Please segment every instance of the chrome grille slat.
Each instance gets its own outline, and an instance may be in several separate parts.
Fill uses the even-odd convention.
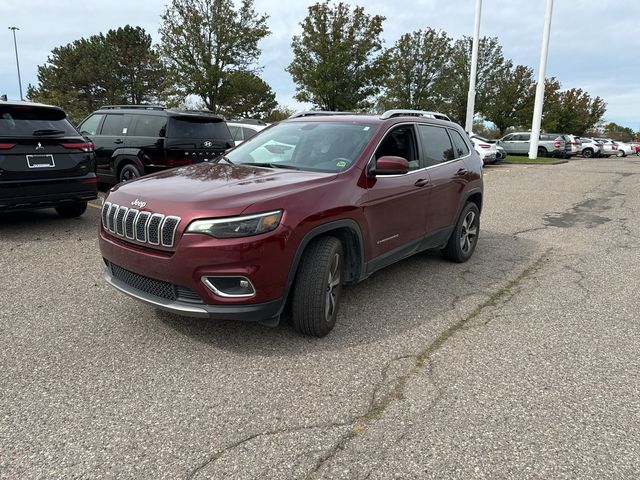
[[[165,216],[164,214],[141,211],[105,201],[101,212],[101,216],[104,228],[114,235],[128,240],[153,246],[159,246],[170,248],[174,246],[176,234],[181,218],[176,216]]]

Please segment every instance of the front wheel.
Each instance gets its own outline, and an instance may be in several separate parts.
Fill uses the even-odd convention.
[[[87,201],[77,202],[67,204],[63,204],[55,207],[56,212],[63,218],[73,218],[81,216],[86,210],[87,206]]]
[[[120,170],[119,181],[122,182],[126,182],[132,180],[141,176],[141,172],[135,165],[131,164],[127,164]]]
[[[305,335],[321,337],[329,333],[335,325],[342,288],[344,257],[342,243],[335,237],[327,236],[316,239],[308,246],[303,255],[297,275],[292,298],[292,313],[294,328],[299,332]]]
[[[444,258],[451,261],[461,263],[466,262],[472,256],[478,241],[480,226],[480,215],[478,207],[473,202],[468,202],[463,209],[460,215],[457,223],[450,237],[446,246],[441,251]]]
[[[593,149],[589,148],[585,149],[582,152],[583,157],[587,158],[591,158],[594,156],[594,152]]]

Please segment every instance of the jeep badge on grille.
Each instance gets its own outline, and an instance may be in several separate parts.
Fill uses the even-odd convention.
[[[139,200],[140,199],[137,199],[131,202],[131,204],[132,206],[137,207],[141,209],[145,207],[147,203]]]

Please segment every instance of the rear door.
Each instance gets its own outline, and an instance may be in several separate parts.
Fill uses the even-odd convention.
[[[428,170],[432,185],[431,194],[431,199],[427,217],[427,229],[430,234],[436,235],[441,232],[445,239],[448,230],[455,222],[458,209],[461,203],[461,196],[468,182],[469,171],[464,161],[471,153],[469,147],[457,131],[437,125],[418,124],[419,137],[422,149],[422,157],[429,166]]]
[[[109,179],[116,177],[114,159],[118,152],[126,147],[126,142],[128,133],[132,118],[132,115],[121,113],[107,113],[102,123],[101,130],[96,137],[96,156],[98,175],[106,177]]]
[[[130,128],[127,132],[126,143],[127,149],[142,152],[139,159],[141,160],[146,168],[150,167],[150,172],[156,167],[164,167],[166,163],[165,156],[165,141],[168,117],[165,114],[157,115],[145,113],[142,114],[138,113],[132,120]]]

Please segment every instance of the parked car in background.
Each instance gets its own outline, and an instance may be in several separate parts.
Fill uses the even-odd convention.
[[[618,152],[618,148],[616,143],[612,139],[595,138],[596,141],[602,145],[602,156],[608,157],[613,156],[617,156]]]
[[[616,141],[617,149],[617,155],[621,157],[634,154],[635,152],[635,148],[630,144],[624,142]]]
[[[497,161],[501,161],[506,159],[507,155],[507,154],[504,148],[496,143],[496,157]]]
[[[103,107],[90,115],[79,126],[79,131],[95,144],[98,176],[100,182],[112,184],[130,180],[148,174],[171,168],[212,160],[235,145],[230,132],[223,118],[205,111],[185,111],[168,109],[162,106],[144,105],[115,105]]]
[[[495,163],[497,160],[497,152],[496,145],[495,141],[491,141],[474,134],[470,134],[469,137],[473,144],[476,151],[479,155],[485,165]]]
[[[282,121],[232,150],[218,162],[193,165],[118,185],[109,191],[102,210],[99,243],[106,267],[104,277],[113,287],[147,304],[179,314],[214,319],[254,321],[276,326],[286,306],[295,328],[305,335],[322,336],[330,332],[335,324],[343,285],[357,283],[383,268],[425,249],[439,249],[447,260],[465,262],[472,256],[478,240],[483,199],[482,163],[460,125],[435,118],[387,113],[380,115],[314,115]]]
[[[83,137],[68,120],[65,112],[58,107],[22,101],[0,101],[0,211],[48,208],[53,207],[62,217],[78,217],[86,211],[88,201],[97,198],[97,182],[94,146]]]
[[[254,136],[262,130],[268,127],[266,124],[240,123],[232,121],[228,121],[227,124],[236,146]]]
[[[582,153],[582,147],[580,137],[573,135],[562,134],[561,137],[569,144],[570,148],[571,156],[578,155]]]
[[[571,145],[564,139],[562,135],[556,134],[540,134],[537,155],[540,157],[552,157],[567,158],[571,156]],[[527,155],[530,147],[530,132],[517,132],[506,135],[496,143],[500,146],[509,154],[518,155]]]
[[[601,157],[603,153],[603,145],[599,142],[592,138],[584,137],[580,137],[581,147],[581,152],[582,156],[586,158]]]

